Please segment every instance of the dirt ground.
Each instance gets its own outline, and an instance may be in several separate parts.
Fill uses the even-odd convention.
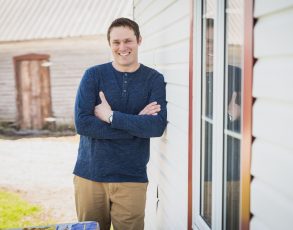
[[[67,223],[76,221],[74,201],[74,193],[72,179],[74,178],[72,173],[77,154],[79,136],[72,136],[70,137],[29,138],[25,138],[14,140],[0,139],[0,189],[17,192],[25,199],[32,203],[40,205],[45,209],[45,214],[44,218],[51,218],[58,223]]]

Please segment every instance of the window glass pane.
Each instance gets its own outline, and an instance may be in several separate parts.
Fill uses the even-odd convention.
[[[202,92],[201,99],[202,97],[201,106],[201,132],[202,134],[201,153],[201,206],[200,213],[202,217],[210,227],[211,226],[212,212],[212,146],[213,116],[213,68],[214,68],[213,64],[214,48],[213,50],[214,38],[214,30],[213,32],[215,9],[215,0],[207,0],[203,2],[203,12],[202,25],[203,31],[202,42],[203,46],[202,53]]]
[[[243,0],[226,0],[226,43],[225,47],[226,51],[225,78],[225,105],[224,112],[225,110],[224,141],[224,174],[223,221],[223,228],[228,230],[232,229],[235,230],[239,229],[240,188],[240,156],[241,134],[241,117],[242,112],[241,107],[241,96],[242,74],[242,64],[243,60],[242,56],[243,48]]]

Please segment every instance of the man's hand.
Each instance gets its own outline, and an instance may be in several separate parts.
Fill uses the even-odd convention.
[[[104,93],[101,91],[100,90],[99,94],[101,101],[101,103],[95,107],[94,113],[96,117],[105,122],[110,123],[109,118],[110,116],[113,112],[105,97]]]
[[[140,111],[139,115],[157,115],[158,113],[159,111],[160,113],[161,107],[158,103],[157,105],[157,102],[151,102],[151,103],[147,105],[144,109]]]
[[[228,108],[228,115],[230,116],[230,120],[233,121],[234,121],[240,117],[241,113],[241,106],[236,103],[237,93],[238,92],[233,92],[232,97],[229,103]]]

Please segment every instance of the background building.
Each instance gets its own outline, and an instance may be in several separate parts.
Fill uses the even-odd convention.
[[[113,19],[123,16],[132,18],[132,1],[126,0],[116,0],[112,1],[102,0],[80,0],[76,1],[60,0],[52,0],[48,1],[38,0],[11,1],[1,0],[0,21],[0,122],[11,122],[19,125],[23,124],[24,128],[35,129],[34,121],[47,119],[42,111],[37,111],[41,104],[48,104],[47,100],[51,101],[51,113],[49,117],[56,119],[57,125],[73,127],[73,108],[77,87],[85,69],[93,65],[106,62],[111,60],[111,55],[109,51],[106,35],[106,31]],[[50,92],[50,98],[41,95],[42,90],[37,90],[43,81],[37,82],[41,75],[40,71],[47,69],[48,87],[44,87]],[[14,66],[14,57],[18,57],[19,65]],[[46,59],[39,59],[39,55],[47,55]],[[37,64],[33,62],[39,60]]]

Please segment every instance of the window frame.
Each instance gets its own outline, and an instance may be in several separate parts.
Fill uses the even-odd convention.
[[[196,102],[201,101],[202,72],[202,0],[196,0],[193,8],[194,12],[194,27],[193,31],[195,31],[194,35],[194,58],[193,56],[194,63],[193,67],[194,79],[193,83],[194,97],[195,98],[193,107],[194,109],[193,117],[194,125],[201,127],[201,103],[194,103]],[[208,230],[210,229],[206,222],[202,218],[200,214],[200,201],[201,197],[200,195],[201,191],[201,187],[199,186],[201,178],[201,169],[200,171],[201,163],[201,131],[199,131],[194,127],[193,136],[194,138],[193,153],[199,153],[197,154],[193,154],[193,184],[192,182],[193,198],[194,196],[192,207],[193,205],[193,213],[192,228],[195,229]]]
[[[223,224],[222,212],[223,208],[223,153],[224,137],[223,133],[224,129],[223,123],[224,109],[224,78],[217,77],[225,74],[225,22],[225,10],[226,0],[216,0],[216,7],[217,11],[214,23],[214,65],[215,71],[213,87],[214,86],[213,98],[214,108],[214,116],[213,147],[214,151],[213,160],[213,179],[212,212],[212,229],[217,228],[222,228]],[[251,162],[252,128],[252,106],[253,102],[252,91],[253,69],[254,60],[253,57],[253,10],[254,0],[244,0],[244,14],[243,18],[244,22],[243,63],[242,86],[242,114],[241,131],[240,162],[240,216],[240,229],[249,229],[250,213],[250,186],[251,176],[250,172]],[[202,68],[202,8],[203,0],[195,0],[193,6],[194,18],[193,29],[194,33],[193,54],[193,71],[194,75],[193,88],[194,92],[193,109],[193,153],[192,159],[193,163],[192,176],[193,180],[192,182],[193,198],[192,207],[193,211],[192,220],[192,225],[193,229],[197,229],[206,230],[211,229],[204,221],[200,214],[200,209],[201,189],[200,185],[201,181],[200,173],[201,161],[201,127],[201,108],[201,102]]]
[[[225,57],[224,54],[225,50],[224,46],[218,45],[224,43],[225,28],[225,10],[225,1],[216,1],[216,14],[214,24],[214,61],[213,59],[214,66],[213,87],[213,102],[214,108],[213,119],[214,123],[213,127],[216,132],[213,131],[213,155],[212,166],[213,170],[212,203],[212,226],[222,226],[222,209],[216,208],[222,206],[222,182],[223,160],[222,154],[223,144],[223,129],[222,125],[224,108],[223,107],[224,94],[222,93],[224,85],[224,78],[217,77],[223,75],[225,70],[223,65]],[[205,230],[211,229],[202,218],[200,214],[200,203],[201,195],[200,197],[201,188],[200,184],[201,180],[200,170],[201,166],[201,129],[194,129],[195,144],[193,153],[194,152],[199,154],[193,154],[195,165],[193,172],[194,176],[193,191],[195,191],[194,201],[193,205],[194,215],[193,227]],[[195,60],[194,71],[196,79],[195,80],[196,83],[194,87],[195,91],[195,98],[201,99],[202,73],[202,30],[203,32],[202,23],[202,0],[197,0],[195,6],[195,17],[196,23],[194,23],[195,27],[194,31],[198,31],[195,35],[195,47],[196,53],[201,55],[195,55],[194,60]],[[194,119],[196,124],[201,127],[201,103],[195,103],[194,108],[195,108]],[[222,57],[216,59],[217,56]],[[221,125],[221,129],[217,127]]]
[[[254,48],[253,39],[254,35],[253,30],[255,22],[253,14],[254,10],[254,0],[244,0],[244,41],[243,54],[244,58],[243,69],[243,93],[242,110],[243,108],[242,117],[242,133],[241,152],[240,165],[241,163],[240,174],[240,229],[245,230],[249,230],[250,214],[250,192],[251,172],[250,174],[251,166],[251,151],[253,139],[252,132],[252,114],[253,98],[252,94],[253,80],[253,68],[255,61],[253,54],[253,46]]]

